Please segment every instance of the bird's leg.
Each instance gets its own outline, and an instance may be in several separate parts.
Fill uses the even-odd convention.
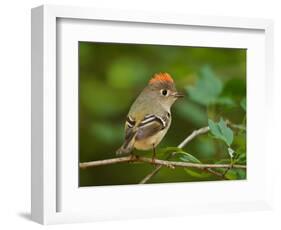
[[[130,153],[130,161],[128,161],[132,163],[134,161],[135,157],[134,152],[133,154],[133,149]]]
[[[129,163],[131,163],[136,162],[139,156],[135,154],[133,150],[130,152],[130,156],[129,154],[130,158]]]

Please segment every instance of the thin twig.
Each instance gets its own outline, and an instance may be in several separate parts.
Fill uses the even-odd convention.
[[[79,163],[79,167],[83,169],[91,167],[93,167],[105,165],[120,163],[125,162],[130,162],[132,158],[129,156],[124,156],[126,157],[122,157],[110,159],[101,160],[88,162]]]
[[[209,131],[209,127],[208,126],[195,130],[187,137],[176,147],[181,148],[185,147],[190,141],[191,141],[196,137],[199,135],[201,135],[207,133]],[[144,184],[145,183],[151,178],[156,175],[159,170],[160,170],[162,166],[160,165],[157,166],[157,167],[140,181],[140,184]],[[171,158],[174,154],[175,153],[171,153],[168,157],[167,159]]]
[[[233,123],[228,120],[226,120],[226,123],[232,128],[244,131],[246,131],[246,127],[242,125],[238,125]]]
[[[144,184],[151,178],[157,174],[158,172],[162,167],[161,165],[158,165],[155,169],[145,176],[139,183],[140,184]]]
[[[95,161],[80,163],[80,168],[85,169],[85,168],[94,167],[119,163],[126,162],[140,162],[147,163],[164,166],[173,169],[176,167],[191,168],[205,169],[209,168],[231,168],[229,167],[236,168],[245,169],[247,165],[243,165],[235,164],[234,165],[228,164],[210,164],[192,163],[188,162],[172,161],[156,159],[144,157],[134,156],[127,156],[125,157],[115,158],[104,160]]]
[[[226,179],[227,181],[227,179],[224,174],[218,172],[210,168],[206,168],[205,170],[210,173],[214,175],[223,179]]]
[[[209,131],[209,127],[207,126],[202,128],[201,128],[197,130],[194,130],[191,135],[190,135],[178,145],[178,148],[182,148],[186,146],[189,142],[199,135],[207,133]]]

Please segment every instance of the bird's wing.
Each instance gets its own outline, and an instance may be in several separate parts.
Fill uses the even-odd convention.
[[[124,148],[128,148],[127,147],[132,140],[135,136],[136,132],[135,128],[136,122],[134,118],[128,115],[126,120],[125,127],[125,140],[123,146]]]
[[[133,132],[134,129],[135,131],[135,127],[136,123],[135,118],[134,118],[129,115],[128,114],[125,124],[125,139],[129,138]]]
[[[171,114],[167,113],[163,116],[160,116],[152,114],[150,115],[146,115],[142,121],[137,125],[137,129],[135,139],[137,140],[141,140],[150,137],[154,135],[160,131],[168,126],[170,121],[170,115]]]

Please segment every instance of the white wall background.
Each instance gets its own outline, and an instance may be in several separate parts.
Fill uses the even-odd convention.
[[[0,72],[0,100],[1,104],[0,121],[0,180],[1,184],[0,191],[0,229],[38,229],[42,226],[30,221],[29,215],[30,211],[30,8],[43,4],[62,4],[121,9],[165,12],[208,15],[217,15],[251,17],[271,18],[275,20],[275,57],[276,99],[281,99],[281,69],[280,65],[281,59],[281,18],[279,1],[267,0],[256,1],[236,0],[204,0],[182,0],[165,1],[140,0],[136,1],[122,0],[115,1],[111,0],[51,0],[47,1],[25,0],[11,0],[1,2],[0,15],[0,27],[1,31],[0,40]],[[256,229],[280,229],[281,225],[281,183],[277,182],[275,188],[275,199],[276,207],[274,212],[262,212],[213,215],[190,216],[175,218],[122,221],[67,225],[49,226],[45,228],[60,229],[74,229],[78,228],[91,229],[141,229],[145,228],[154,229],[172,229],[183,226],[187,229]],[[280,181],[279,161],[281,161],[280,148],[276,142],[275,163],[276,181]],[[280,106],[276,111],[275,117],[281,117]],[[280,122],[276,122],[276,127],[280,129]]]

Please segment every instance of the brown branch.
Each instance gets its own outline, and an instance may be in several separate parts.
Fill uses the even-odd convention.
[[[125,157],[115,158],[103,160],[87,162],[81,163],[79,164],[80,168],[85,169],[85,168],[94,167],[119,163],[126,162],[140,162],[153,164],[161,166],[164,166],[173,169],[176,167],[191,168],[205,169],[216,168],[236,168],[245,169],[247,165],[243,165],[235,164],[234,165],[228,164],[208,164],[194,163],[186,162],[172,161],[156,159],[144,157],[134,156],[127,156]]]
[[[197,130],[194,130],[191,135],[190,135],[178,145],[178,148],[182,148],[186,146],[189,142],[199,135],[207,133],[209,131],[209,127],[207,126],[202,128],[201,128]]]

